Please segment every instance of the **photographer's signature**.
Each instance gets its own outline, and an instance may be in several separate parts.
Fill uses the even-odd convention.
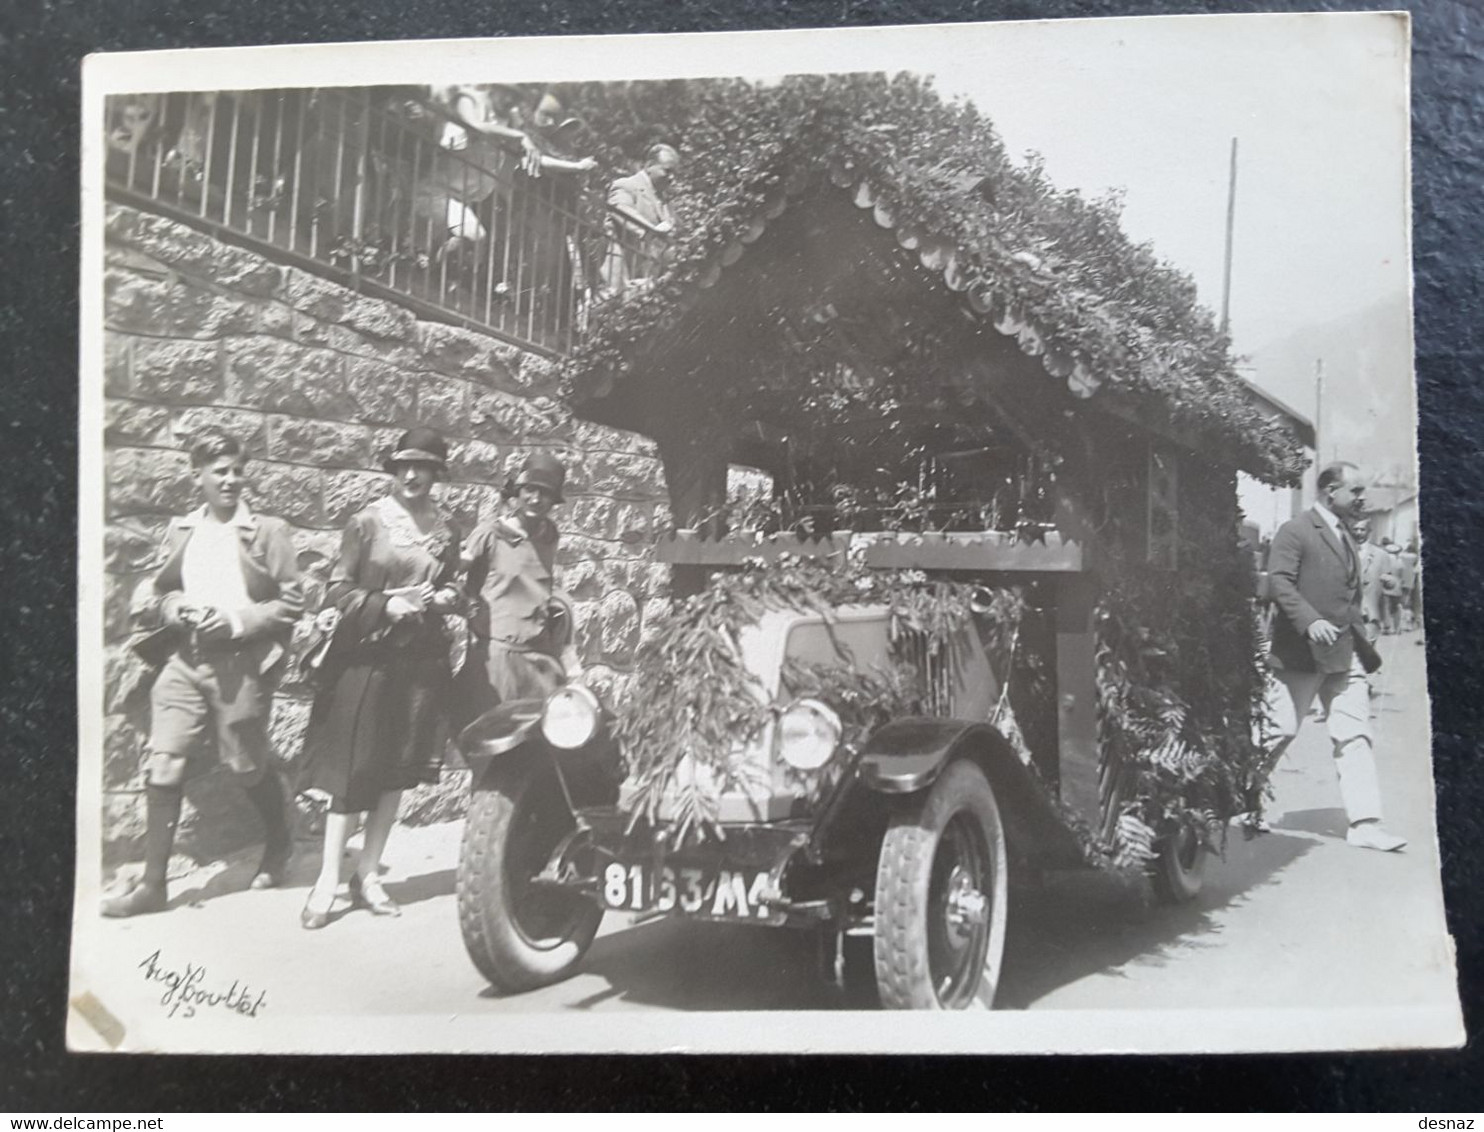
[[[260,1010],[266,1009],[266,991],[255,991],[247,984],[234,979],[227,989],[208,989],[206,985],[207,970],[204,965],[186,964],[182,971],[161,965],[158,948],[138,965],[147,980],[162,984],[165,988],[159,1003],[167,1009],[169,1017],[194,1018],[199,1010],[218,1008],[249,1017],[257,1017]]]

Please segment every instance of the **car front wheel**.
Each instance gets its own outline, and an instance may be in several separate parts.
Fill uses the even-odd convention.
[[[970,761],[950,762],[929,790],[893,815],[882,845],[876,882],[874,959],[881,1004],[888,1009],[990,1009],[999,983],[1007,918],[1007,860],[1004,833],[993,791],[982,771]]]
[[[471,798],[460,852],[456,888],[459,919],[465,946],[477,969],[498,989],[508,992],[524,991],[557,982],[571,975],[592,944],[603,914],[599,906],[579,894],[535,880],[563,839],[575,828],[553,768],[545,762],[514,757],[507,765],[496,765]]]

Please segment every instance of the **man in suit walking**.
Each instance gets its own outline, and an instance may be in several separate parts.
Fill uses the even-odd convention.
[[[1277,607],[1269,658],[1272,670],[1266,701],[1270,768],[1276,764],[1295,737],[1316,696],[1323,706],[1348,822],[1347,841],[1354,846],[1383,851],[1399,851],[1407,842],[1381,828],[1382,807],[1372,748],[1373,740],[1364,656],[1372,668],[1379,664],[1364,632],[1361,555],[1345,524],[1363,514],[1365,488],[1359,469],[1352,463],[1336,462],[1319,471],[1316,502],[1310,510],[1284,524],[1274,537],[1269,563],[1271,595]]]

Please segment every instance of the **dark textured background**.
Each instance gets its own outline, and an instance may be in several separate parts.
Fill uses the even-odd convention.
[[[1210,0],[1183,5],[1109,0],[938,0],[917,3],[799,0],[725,4],[688,0],[503,0],[387,0],[355,10],[320,0],[0,0],[0,315],[5,351],[0,381],[4,570],[0,591],[0,700],[5,738],[0,763],[0,1110],[81,1111],[355,1108],[815,1108],[1390,1109],[1442,1112],[1484,1108],[1484,1063],[1477,1040],[1459,1053],[1296,1057],[1103,1059],[989,1058],[186,1058],[71,1056],[63,1048],[63,1027],[73,854],[78,136],[79,63],[89,51],[243,44],[502,35],[686,31],[1189,12],[1381,8],[1395,5]],[[1470,1030],[1484,1028],[1484,848],[1484,783],[1475,739],[1484,711],[1480,670],[1480,480],[1484,477],[1480,258],[1484,243],[1484,6],[1477,0],[1427,0],[1414,5],[1414,173],[1417,340],[1429,654],[1445,888]]]

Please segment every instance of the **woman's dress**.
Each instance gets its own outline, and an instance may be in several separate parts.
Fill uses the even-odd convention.
[[[390,591],[431,582],[436,589],[453,584],[459,569],[459,537],[454,525],[441,511],[434,527],[424,535],[396,499],[388,496],[356,513],[344,532],[339,556],[327,589],[326,600],[339,611],[339,621],[321,668],[321,691],[314,701],[305,741],[306,763],[300,783],[300,791],[329,794],[333,812],[360,812],[375,808],[382,794],[437,780],[448,736],[449,699],[452,680],[451,647],[442,616],[429,612],[394,623],[385,613]]]

